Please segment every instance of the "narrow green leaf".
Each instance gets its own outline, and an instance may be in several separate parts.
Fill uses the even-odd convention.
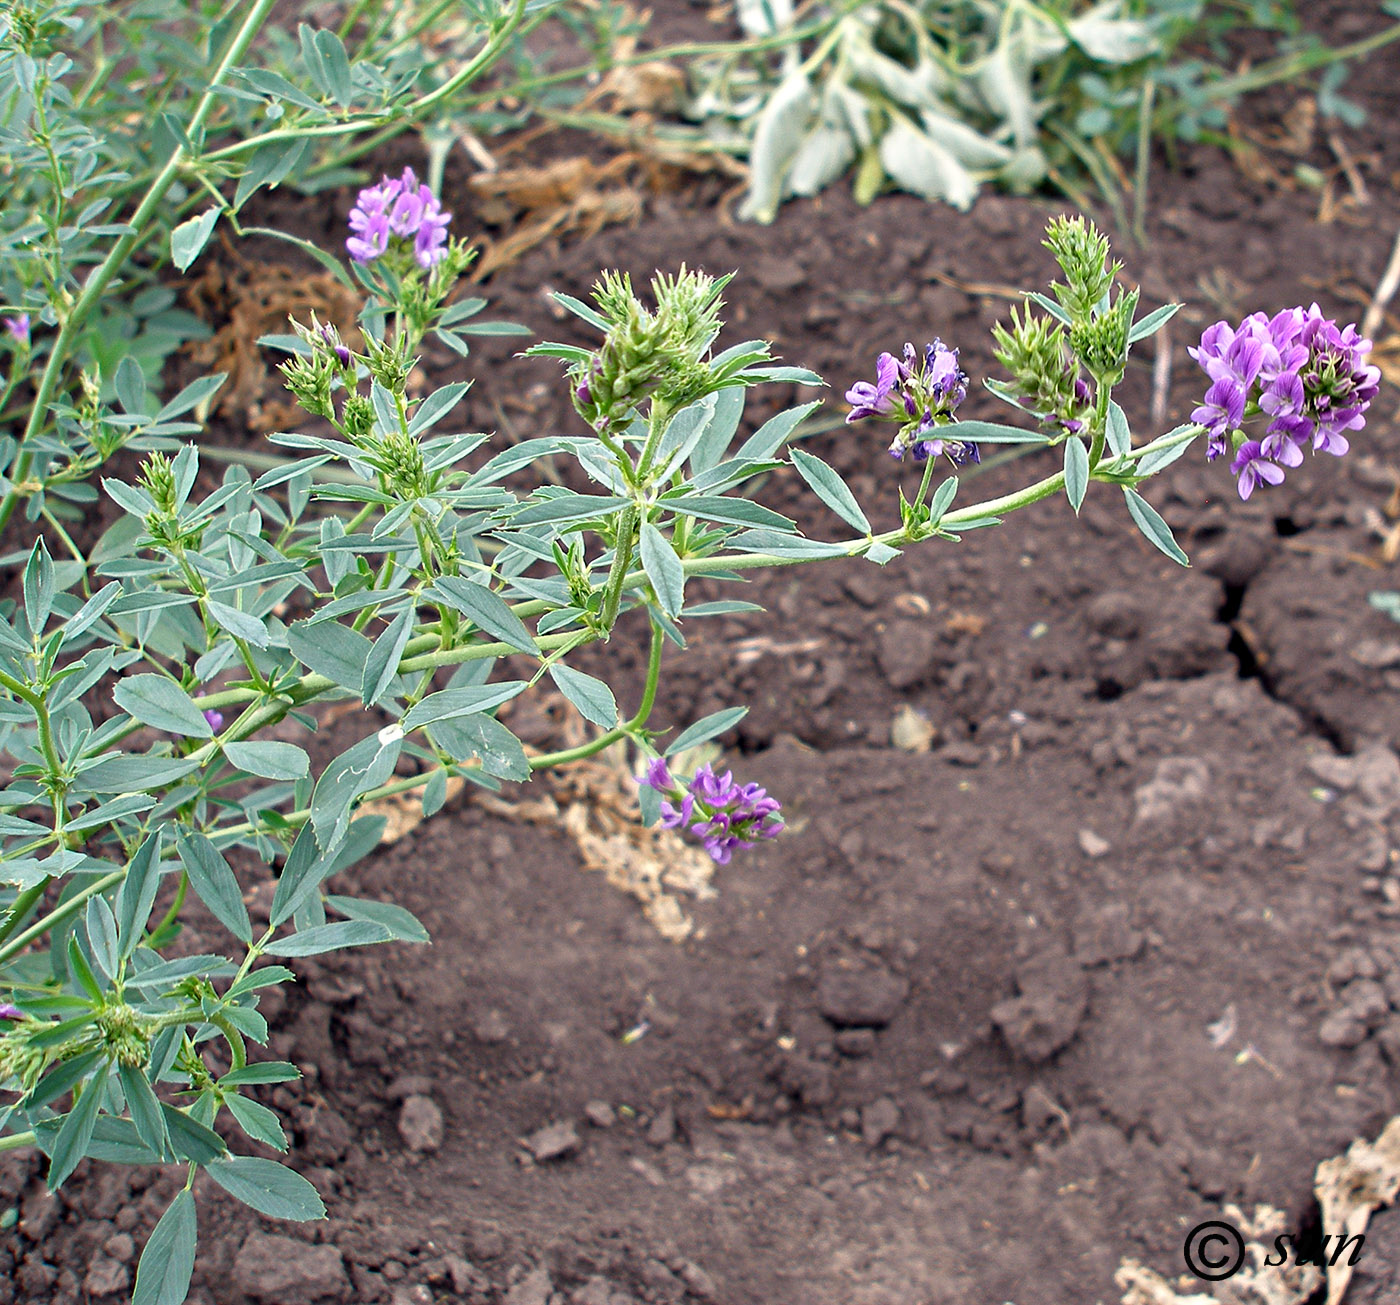
[[[819,400],[780,412],[763,424],[740,448],[734,460],[752,460],[761,461],[770,458],[805,418],[822,405]]]
[[[304,957],[318,955],[328,951],[394,940],[391,930],[380,922],[366,919],[353,919],[324,925],[314,926],[284,938],[274,940],[265,946],[264,951],[268,954],[287,957]]]
[[[553,292],[551,296],[555,301],[570,312],[606,334],[611,328],[607,320],[593,309],[576,298],[561,292]]]
[[[170,679],[157,674],[142,674],[122,679],[114,688],[112,696],[116,704],[141,723],[156,729],[183,736],[208,739],[213,736],[212,727],[184,690]]]
[[[223,1096],[223,1102],[245,1133],[252,1138],[285,1153],[288,1148],[288,1142],[279,1117],[276,1112],[257,1102],[233,1092]]]
[[[227,743],[223,750],[228,759],[242,771],[264,778],[276,780],[294,780],[308,776],[310,762],[306,752],[294,744],[272,741]]]
[[[212,1179],[238,1200],[270,1218],[304,1221],[325,1218],[325,1207],[315,1189],[305,1178],[277,1162],[255,1157],[229,1156],[207,1165],[207,1171]]]
[[[643,525],[641,533],[641,557],[643,568],[655,591],[659,603],[668,616],[675,618],[683,608],[685,577],[683,565],[670,543],[655,526],[648,523]]]
[[[133,1124],[142,1143],[158,1154],[164,1154],[167,1146],[167,1135],[164,1118],[159,1102],[145,1073],[140,1068],[119,1064],[118,1073]]]
[[[618,710],[614,695],[608,685],[596,678],[562,664],[556,664],[550,667],[550,675],[557,687],[588,721],[611,730],[618,723]]]
[[[227,1147],[217,1133],[182,1110],[163,1103],[161,1107],[164,1116],[171,1149],[177,1158],[196,1164],[204,1164],[227,1153]]]
[[[342,687],[353,687],[361,684],[372,645],[368,638],[347,626],[331,621],[314,623],[296,622],[287,629],[288,645],[294,656],[312,671],[325,677]]]
[[[1146,315],[1131,327],[1128,337],[1128,345],[1133,344],[1152,335],[1163,325],[1172,318],[1182,306],[1181,304],[1167,304]]]
[[[212,207],[197,217],[182,222],[171,231],[170,244],[172,262],[180,272],[185,272],[198,257],[206,245],[220,216],[220,208]]]
[[[403,651],[411,635],[415,613],[411,604],[404,608],[388,627],[374,642],[366,662],[359,694],[366,707],[376,705],[397,675]]]
[[[1123,409],[1114,401],[1110,401],[1106,425],[1106,442],[1114,457],[1122,457],[1131,451],[1132,439],[1129,424]]]
[[[353,85],[349,61],[344,44],[336,33],[328,29],[316,30],[314,41],[321,58],[333,97],[342,108],[349,108],[353,99]]]
[[[164,832],[161,826],[154,833],[147,837],[129,863],[126,876],[117,894],[115,915],[118,928],[118,959],[127,959],[136,948],[151,912],[160,881],[160,861]]]
[[[197,1216],[193,1193],[187,1189],[179,1191],[152,1232],[140,1257],[131,1305],[182,1305],[187,1297],[196,1257],[197,1241]]]
[[[930,505],[929,525],[936,526],[950,507],[956,495],[959,485],[958,478],[950,477],[943,481],[933,495]]]
[[[1168,525],[1143,497],[1131,488],[1122,486],[1129,512],[1138,528],[1156,547],[1173,560],[1184,566],[1190,566],[1189,559],[1176,543]]]
[[[525,652],[538,653],[539,648],[530,632],[499,595],[481,585],[455,577],[442,577],[425,594],[429,599],[439,601],[467,616],[483,630],[513,647]]]
[[[389,930],[394,940],[418,943],[430,942],[428,931],[412,913],[397,904],[367,900],[338,895],[327,895],[325,905],[353,920],[362,920],[381,925]]]
[[[1074,435],[1065,442],[1065,457],[1064,464],[1066,493],[1073,510],[1078,514],[1086,492],[1089,478],[1089,459],[1088,452],[1082,440]]]
[[[112,909],[105,897],[99,895],[89,899],[85,915],[85,925],[94,961],[109,979],[116,977],[118,966],[118,928]]]
[[[224,927],[245,944],[252,941],[252,927],[236,876],[224,858],[209,839],[201,833],[181,830],[177,836],[177,848],[190,882],[199,898]]]
[[[78,1099],[64,1119],[54,1143],[47,1180],[48,1190],[56,1191],[86,1155],[98,1116],[103,1095],[102,1086],[106,1076],[105,1063],[86,1085]]]
[[[406,713],[401,722],[405,732],[440,721],[489,711],[521,693],[529,684],[525,681],[507,681],[480,685],[468,685],[447,689],[428,695]]]
[[[735,707],[710,714],[688,727],[666,749],[664,755],[669,757],[723,734],[747,714],[748,707]]]
[[[270,1061],[249,1064],[237,1070],[233,1070],[219,1079],[220,1086],[229,1087],[251,1084],[266,1084],[293,1081],[301,1077],[301,1072],[295,1065],[284,1061]]]
[[[205,600],[208,612],[215,622],[230,634],[249,643],[258,648],[267,648],[270,642],[270,636],[263,621],[239,609],[210,598]]]
[[[55,591],[54,568],[44,540],[40,538],[33,546],[24,570],[22,584],[25,613],[30,630],[36,637],[42,634],[51,613]]]
[[[799,449],[794,449],[791,455],[793,463],[802,477],[824,503],[851,526],[865,534],[871,533],[870,523],[848,487],[836,471],[820,459]]]

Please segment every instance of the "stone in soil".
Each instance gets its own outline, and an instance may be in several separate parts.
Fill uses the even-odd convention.
[[[234,1261],[233,1276],[239,1290],[263,1305],[327,1305],[348,1300],[351,1288],[339,1249],[330,1244],[312,1245],[282,1236],[253,1232],[244,1241]]]
[[[444,1119],[440,1108],[429,1096],[411,1095],[404,1100],[398,1121],[398,1132],[410,1150],[416,1152],[428,1152],[437,1150],[441,1145],[444,1133]]]
[[[818,1008],[823,1016],[838,1027],[883,1027],[890,1022],[908,996],[910,982],[881,965],[859,965],[849,968],[833,963],[826,966],[819,981],[816,994]]]
[[[540,1128],[526,1138],[526,1145],[536,1162],[542,1163],[567,1157],[575,1153],[581,1144],[573,1121],[561,1121]]]
[[[1087,983],[1078,965],[1061,953],[1051,952],[1042,955],[1023,967],[1018,977],[1019,996],[999,1002],[992,1008],[991,1017],[1011,1050],[1030,1063],[1043,1063],[1074,1039],[1087,1007]]]

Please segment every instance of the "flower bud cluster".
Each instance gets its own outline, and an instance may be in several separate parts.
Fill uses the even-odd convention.
[[[937,338],[919,354],[911,343],[905,343],[902,360],[884,352],[877,358],[875,383],[857,381],[844,396],[853,407],[845,420],[849,423],[869,418],[899,423],[900,428],[888,450],[892,457],[901,461],[908,451],[918,463],[945,453],[955,464],[980,461],[980,452],[974,443],[936,436],[932,432],[956,423],[955,411],[966,395],[968,378],[958,364],[958,350],[950,350]]]
[[[729,280],[682,268],[673,278],[658,274],[650,283],[657,307],[651,311],[637,298],[628,275],[607,271],[595,286],[593,298],[608,327],[603,344],[589,359],[576,365],[569,373],[575,409],[597,431],[626,424],[645,400],[655,399],[674,411],[707,393],[713,378],[705,357],[720,327],[721,292]]]
[[[684,830],[700,838],[707,852],[718,864],[728,864],[735,849],[754,846],[758,840],[775,838],[785,827],[780,817],[781,804],[757,784],[740,785],[734,782],[731,771],[717,777],[709,764],[701,766],[689,780],[678,780],[670,774],[664,758],[655,758],[638,782],[662,794],[661,822],[664,827]]]
[[[1270,317],[1257,311],[1235,328],[1222,320],[1207,328],[1198,347],[1187,350],[1212,380],[1201,405],[1192,412],[1192,420],[1208,429],[1207,457],[1213,459],[1232,452],[1231,472],[1237,477],[1240,496],[1246,500],[1259,484],[1280,484],[1287,468],[1302,464],[1304,447],[1340,457],[1350,446],[1344,432],[1363,428],[1367,409],[1379,390],[1380,371],[1366,360],[1373,346],[1352,324],[1341,329],[1314,304],[1307,310],[1297,306]],[[1251,440],[1242,428],[1245,422],[1257,416],[1270,419],[1261,438]]]
[[[997,345],[993,355],[1015,378],[1015,400],[1044,423],[1057,425],[1069,434],[1080,434],[1087,428],[1092,409],[1092,393],[1066,340],[1063,324],[1047,315],[1034,314],[1027,306],[1023,318],[1012,307],[1010,329],[999,323],[992,328]]]

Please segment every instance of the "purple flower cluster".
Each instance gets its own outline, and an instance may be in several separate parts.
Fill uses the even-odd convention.
[[[1360,336],[1354,324],[1341,329],[1315,305],[1285,310],[1270,318],[1260,311],[1245,319],[1237,330],[1222,321],[1206,328],[1199,347],[1187,350],[1212,380],[1201,405],[1192,412],[1192,420],[1208,428],[1207,458],[1213,459],[1232,452],[1231,472],[1238,477],[1239,496],[1246,500],[1259,484],[1281,484],[1287,467],[1300,466],[1307,443],[1315,451],[1341,456],[1350,448],[1344,432],[1363,428],[1365,411],[1378,391],[1380,371],[1365,361],[1373,342]],[[1247,439],[1241,428],[1246,419],[1263,415],[1270,419],[1261,439]]]
[[[0,1020],[15,1021],[21,1020],[25,1018],[24,1012],[14,1005],[10,1003],[0,1003]]]
[[[22,313],[17,316],[0,318],[0,323],[8,334],[18,343],[25,346],[30,342],[31,319],[29,313]]]
[[[700,767],[689,781],[679,781],[671,776],[663,757],[652,760],[645,774],[638,782],[665,795],[661,808],[662,826],[686,830],[700,838],[707,852],[719,864],[728,864],[735,849],[754,846],[759,839],[771,839],[783,830],[779,801],[768,796],[765,789],[756,784],[739,785],[733,781],[731,771],[717,777],[709,764]]]
[[[955,423],[955,411],[966,395],[968,378],[958,365],[958,350],[949,350],[936,338],[920,356],[911,343],[905,343],[902,361],[887,352],[878,356],[875,383],[857,381],[844,396],[853,407],[845,420],[849,423],[872,417],[900,423],[901,429],[888,450],[891,456],[900,461],[907,450],[918,463],[946,453],[954,463],[980,462],[980,452],[974,443],[929,436],[935,429]]]
[[[413,241],[414,255],[420,267],[431,270],[445,254],[446,231],[453,214],[443,211],[428,186],[420,184],[413,170],[407,167],[399,180],[384,176],[379,185],[361,190],[349,217],[349,225],[354,234],[347,241],[347,248],[353,261],[367,263],[384,254],[389,248],[391,238]]]

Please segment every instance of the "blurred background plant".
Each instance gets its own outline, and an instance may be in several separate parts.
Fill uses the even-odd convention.
[[[786,197],[812,195],[852,171],[855,196],[864,204],[889,187],[967,208],[985,183],[1021,193],[1052,185],[1086,208],[1090,189],[1110,204],[1122,228],[1130,225],[1126,196],[1132,193],[1132,227],[1142,233],[1151,148],[1204,139],[1229,146],[1228,110],[1243,93],[1325,68],[1318,94],[1320,111],[1355,123],[1362,110],[1339,95],[1346,63],[1400,37],[1400,23],[1348,46],[1331,48],[1302,30],[1293,0],[940,0],[871,0],[837,5],[793,4],[792,0],[738,0],[738,18],[749,38],[770,38],[763,50],[714,51],[692,60],[689,111],[709,140],[748,156],[752,175],[742,214],[766,223]],[[1251,31],[1274,34],[1278,56],[1245,71],[1231,72],[1229,37]]]

